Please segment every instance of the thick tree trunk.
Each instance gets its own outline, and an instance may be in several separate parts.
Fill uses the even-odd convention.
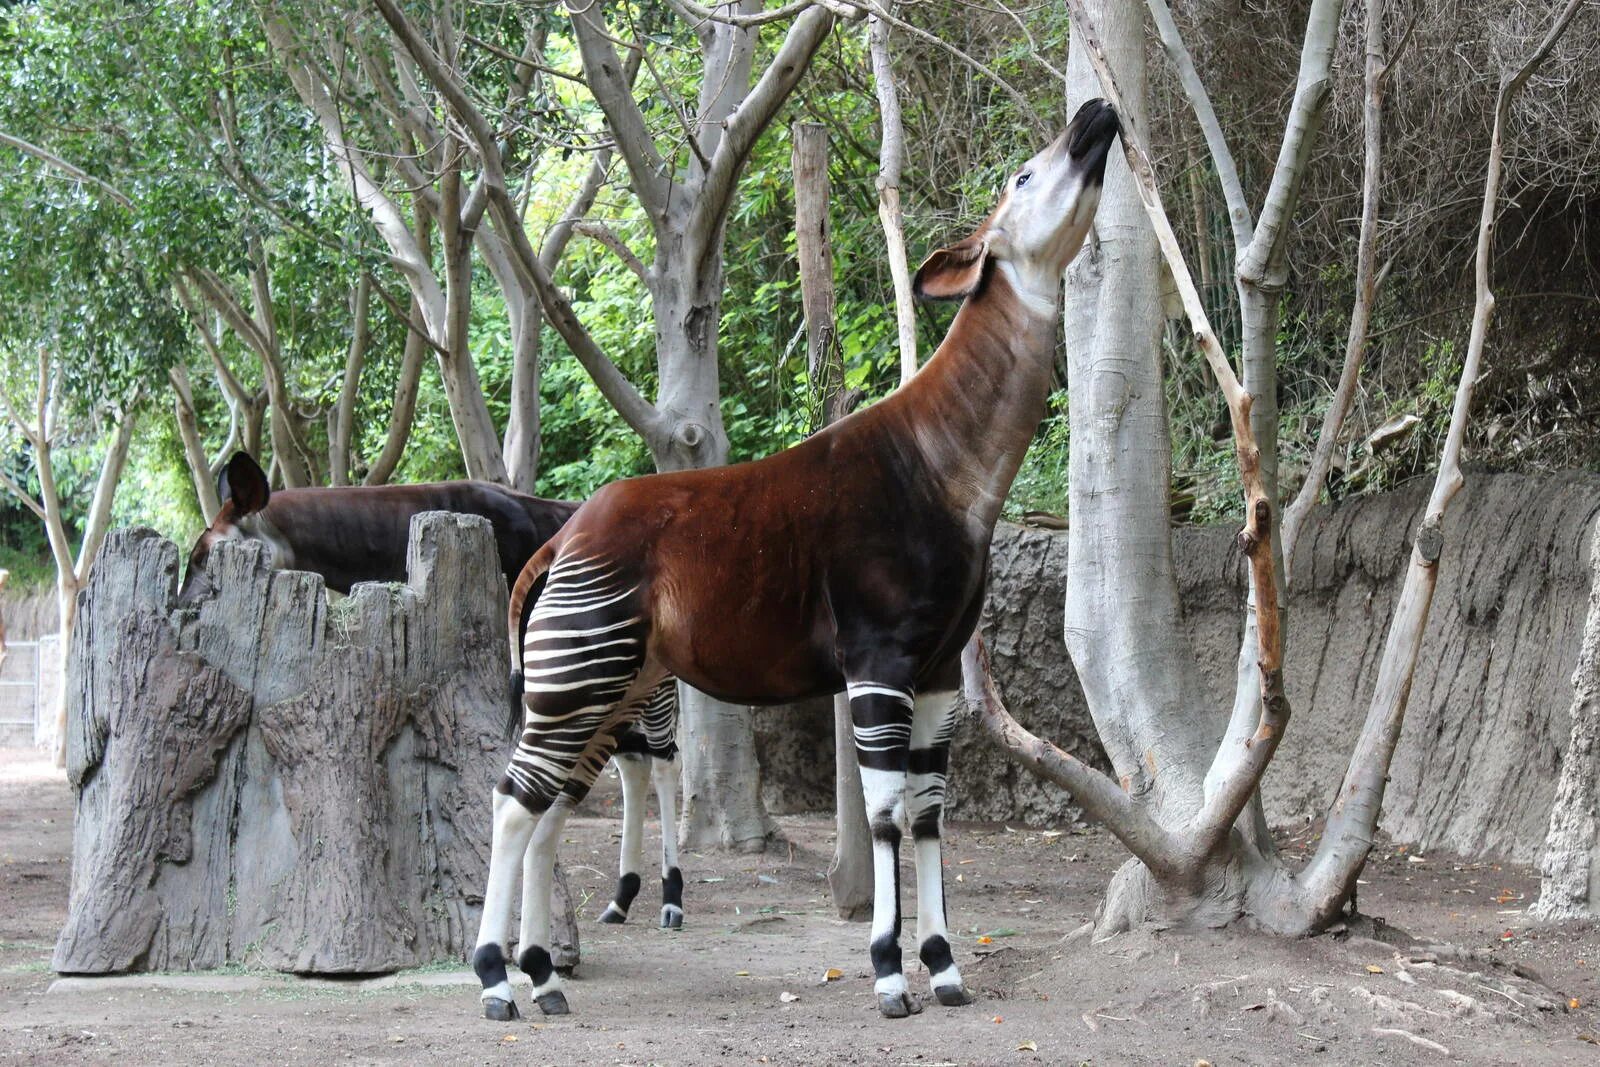
[[[221,544],[206,563],[218,593],[195,608],[173,610],[178,550],[150,530],[118,531],[89,584],[71,653],[69,777],[77,793],[72,891],[54,965],[59,971],[190,970],[240,963],[302,973],[367,973],[464,956],[473,942],[489,847],[491,791],[509,752],[504,701],[504,585],[487,522],[473,517],[429,513],[413,521],[406,586],[367,585],[332,605],[313,574],[270,571],[258,546]],[[555,941],[576,952],[570,909]]]

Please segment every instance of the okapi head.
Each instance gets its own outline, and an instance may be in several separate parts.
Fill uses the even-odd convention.
[[[920,267],[913,283],[920,299],[961,299],[981,292],[993,268],[1002,265],[1021,294],[1055,297],[1062,273],[1080,249],[1090,229],[1100,197],[1109,150],[1121,127],[1114,109],[1101,99],[1085,102],[1066,129],[1052,143],[1022,166],[1006,184],[999,204],[973,234],[955,245],[934,251]]]
[[[217,490],[221,506],[212,523],[198,538],[190,554],[186,574],[178,595],[178,604],[184,607],[208,596],[214,590],[204,568],[213,544],[224,540],[257,539],[273,545],[274,539],[268,531],[257,531],[248,519],[265,509],[272,495],[267,475],[249,454],[238,450],[217,475]]]

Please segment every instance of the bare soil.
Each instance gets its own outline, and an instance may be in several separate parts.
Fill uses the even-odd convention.
[[[957,958],[979,1003],[892,1022],[878,1017],[871,994],[865,926],[835,920],[825,894],[831,820],[815,817],[785,819],[786,842],[759,856],[687,855],[686,928],[673,934],[652,928],[650,893],[642,894],[635,925],[584,928],[584,962],[568,987],[573,1016],[494,1025],[479,1018],[475,987],[427,985],[457,968],[415,973],[390,990],[283,983],[252,990],[246,973],[235,992],[116,988],[51,994],[50,949],[65,916],[72,811],[65,781],[31,753],[0,752],[0,1061],[24,1063],[208,1063],[821,1064],[1265,1064],[1598,1063],[1600,931],[1590,924],[1526,927],[1521,916],[1537,890],[1536,872],[1381,847],[1361,890],[1360,906],[1424,942],[1447,942],[1469,954],[1396,948],[1363,927],[1347,936],[1290,941],[1241,930],[1200,932],[1146,931],[1095,944],[1079,932],[1124,853],[1098,829],[1068,826],[1047,832],[958,823],[949,830],[947,891]],[[615,794],[602,789],[591,802],[593,814],[572,820],[563,858],[591,916],[604,905],[616,856]],[[1305,849],[1310,831],[1284,842],[1291,855]],[[912,962],[913,986],[924,989],[927,976]]]

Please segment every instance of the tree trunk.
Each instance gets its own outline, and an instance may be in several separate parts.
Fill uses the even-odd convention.
[[[823,426],[842,416],[843,382],[835,330],[835,295],[829,219],[828,129],[817,123],[799,122],[792,127],[792,170],[794,183],[797,248],[812,395],[820,413],[817,422]],[[873,888],[873,867],[870,831],[866,815],[848,698],[836,693],[832,704],[835,741],[835,789],[836,843],[828,874],[830,895],[838,915],[857,921],[870,917]]]
[[[351,444],[356,405],[361,377],[365,362],[369,332],[370,278],[363,272],[351,296],[353,328],[337,405],[330,420],[329,435],[329,479],[332,486],[343,486],[351,484]]]
[[[255,544],[221,544],[206,562],[217,592],[193,610],[172,610],[178,550],[150,530],[118,531],[107,544],[108,566],[97,568],[83,599],[84,617],[73,641],[69,778],[78,794],[72,892],[53,966],[62,971],[187,970],[242,964],[302,973],[361,974],[465,956],[473,942],[490,839],[489,797],[509,751],[504,704],[504,585],[488,524],[479,518],[432,513],[413,520],[406,586],[367,585],[332,605],[316,575],[271,571]],[[570,921],[556,944],[574,936]]]
[[[1532,916],[1543,921],[1594,916],[1600,897],[1600,791],[1597,787],[1597,774],[1600,770],[1600,654],[1600,522],[1595,522],[1590,547],[1591,589],[1579,660],[1572,677],[1571,733],[1562,761],[1541,866],[1543,874],[1540,897],[1530,910]]]
[[[184,449],[186,463],[204,521],[208,525],[213,521],[220,507],[214,478],[201,441],[190,381],[186,370],[180,362],[168,372],[174,392],[174,417]]]

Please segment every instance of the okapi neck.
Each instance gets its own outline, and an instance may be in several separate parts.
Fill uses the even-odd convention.
[[[1001,270],[992,270],[983,290],[964,302],[945,339],[927,365],[891,400],[904,409],[911,433],[932,475],[943,485],[945,498],[978,531],[992,531],[1007,493],[1042,418],[1051,385],[1058,315],[1045,315],[1021,301]]]

